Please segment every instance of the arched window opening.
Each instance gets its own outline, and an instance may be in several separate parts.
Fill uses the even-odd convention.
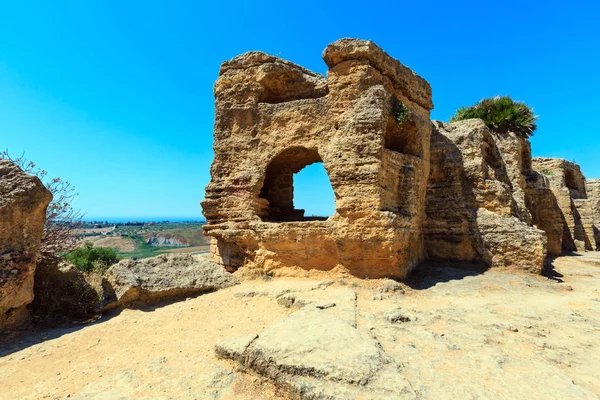
[[[259,196],[268,201],[268,208],[262,212],[261,218],[266,221],[282,222],[287,221],[301,221],[324,220],[333,213],[334,205],[334,197],[330,182],[322,165],[322,161],[316,150],[299,147],[294,147],[281,153],[273,159],[267,168],[264,183]],[[300,204],[306,209],[300,208]],[[298,174],[301,170],[303,174]]]

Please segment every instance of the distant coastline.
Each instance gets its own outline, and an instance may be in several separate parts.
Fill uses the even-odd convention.
[[[130,222],[167,222],[165,221],[174,222],[205,222],[205,218],[201,217],[84,217],[83,221],[88,223],[93,222],[125,223]]]

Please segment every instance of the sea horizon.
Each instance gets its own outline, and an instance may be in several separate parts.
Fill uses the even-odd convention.
[[[205,222],[205,218],[201,217],[84,217],[82,220],[85,222],[101,222],[116,223],[139,222],[162,222],[166,221],[173,222]]]

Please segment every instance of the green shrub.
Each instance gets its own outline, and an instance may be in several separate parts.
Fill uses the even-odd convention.
[[[392,114],[394,118],[395,122],[397,126],[401,126],[406,120],[408,116],[409,112],[407,106],[403,103],[395,96],[392,99]]]
[[[535,122],[537,118],[533,113],[532,109],[524,103],[512,100],[509,96],[496,97],[482,100],[478,103],[470,107],[463,107],[456,111],[455,115],[451,118],[451,122],[475,118],[480,118],[492,130],[503,133],[508,132],[513,132],[524,138],[528,138],[532,136],[537,127]]]
[[[119,261],[116,251],[110,248],[94,247],[92,242],[86,242],[83,247],[78,248],[65,255],[65,259],[73,264],[80,270],[85,272],[96,271],[102,273],[112,265]]]

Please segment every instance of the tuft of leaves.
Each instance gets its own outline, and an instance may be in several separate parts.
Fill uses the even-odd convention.
[[[532,136],[537,127],[536,122],[537,116],[534,115],[533,109],[522,102],[513,100],[508,96],[498,96],[481,100],[480,102],[470,107],[463,107],[456,111],[455,115],[451,118],[450,122],[454,122],[469,119],[478,118],[483,120],[487,127],[494,131],[504,133],[509,132],[513,132],[526,139]]]
[[[409,110],[405,104],[400,101],[397,97],[393,96],[392,99],[392,106],[391,111],[397,126],[401,126],[406,120],[409,114]]]
[[[86,242],[83,246],[76,249],[65,255],[65,259],[75,265],[78,270],[85,272],[89,272],[94,271],[99,273],[103,273],[112,265],[119,261],[116,251],[110,248],[94,247],[92,242]]]

